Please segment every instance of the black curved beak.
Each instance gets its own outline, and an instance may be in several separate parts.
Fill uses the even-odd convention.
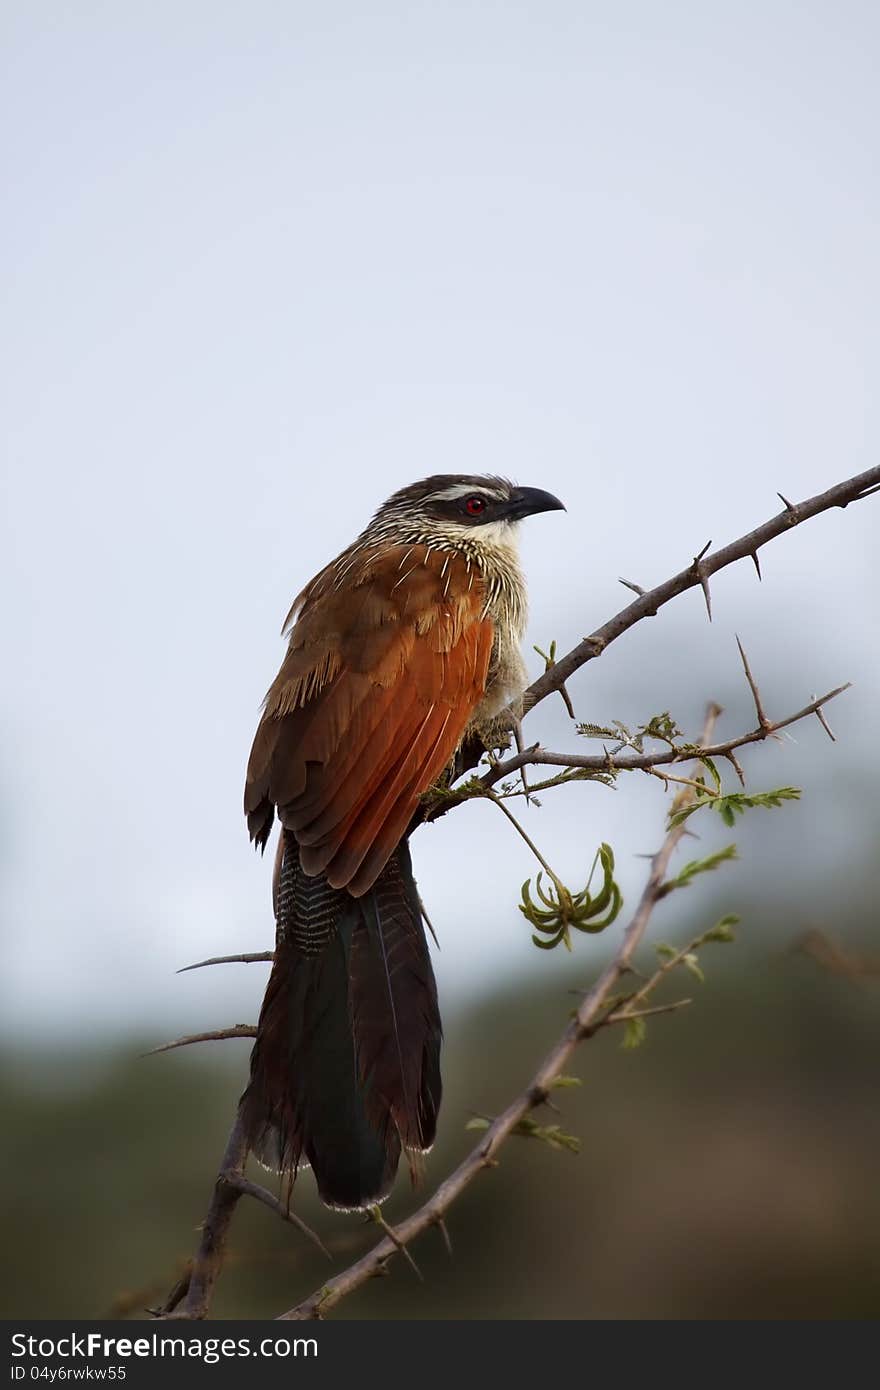
[[[514,489],[509,501],[503,506],[502,513],[505,519],[513,521],[520,520],[530,515],[553,510],[565,510],[564,504],[555,496],[546,491],[535,488],[523,487]]]

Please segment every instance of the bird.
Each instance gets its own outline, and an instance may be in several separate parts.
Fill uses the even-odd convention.
[[[388,1197],[403,1153],[415,1183],[435,1137],[441,1094],[441,1025],[436,986],[408,844],[423,796],[444,777],[464,739],[476,736],[486,748],[503,745],[504,711],[520,699],[528,680],[521,649],[527,615],[526,588],[518,557],[518,523],[533,514],[565,508],[553,494],[492,475],[434,475],[396,491],[378,510],[354,542],[310,581],[294,600],[281,634],[289,639],[286,655],[265,699],[247,767],[244,806],[251,841],[264,851],[277,817],[280,828],[273,878],[276,945],[239,1113],[246,1147],[264,1167],[294,1180],[301,1168],[311,1167],[324,1204],[346,1212],[370,1209]]]

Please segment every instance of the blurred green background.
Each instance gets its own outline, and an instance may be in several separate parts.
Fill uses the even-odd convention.
[[[692,1007],[649,1022],[646,1040],[636,1052],[621,1049],[621,1030],[610,1030],[583,1045],[573,1067],[583,1087],[559,1092],[559,1123],[583,1142],[579,1156],[517,1137],[502,1151],[500,1167],[477,1180],[451,1212],[452,1259],[435,1231],[414,1246],[424,1283],[402,1263],[342,1304],[337,1316],[356,1318],[874,1318],[880,1313],[880,1094],[880,978],[831,972],[795,944],[816,921],[789,883],[750,902],[741,867],[661,906],[654,939],[682,940],[733,906],[744,915],[737,943],[705,948],[703,986],[684,973],[671,981],[666,997],[694,996]],[[249,1043],[232,1041],[146,1058],[139,1055],[155,1038],[93,1050],[7,1051],[1,1081],[9,1169],[2,1182],[2,1310],[6,1317],[138,1316],[166,1294],[194,1245],[245,1068]],[[470,1114],[495,1112],[522,1086],[565,1022],[573,990],[587,983],[597,963],[578,942],[573,957],[535,956],[532,983],[507,984],[462,1014],[447,1006],[446,1091],[440,1141],[429,1159],[426,1194],[474,1142],[464,1128]],[[318,1230],[334,1256],[332,1265],[261,1206],[241,1202],[214,1311],[218,1317],[272,1317],[298,1301],[375,1240],[375,1227],[319,1208],[307,1173],[296,1188],[295,1207]],[[872,862],[850,875],[847,906],[834,923],[832,938],[852,961],[871,956],[867,930],[875,913]],[[386,1212],[392,1223],[418,1200],[402,1177]]]

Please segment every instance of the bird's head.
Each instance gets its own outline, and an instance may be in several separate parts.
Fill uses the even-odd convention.
[[[501,477],[480,475],[435,475],[397,491],[379,508],[365,534],[405,541],[451,546],[461,544],[468,548],[481,542],[503,543],[523,518],[541,512],[564,509],[563,503],[551,493],[537,488],[521,487]]]

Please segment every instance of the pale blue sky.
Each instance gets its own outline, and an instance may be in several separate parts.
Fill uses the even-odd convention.
[[[533,641],[570,644],[626,601],[618,574],[650,585],[682,566],[710,537],[719,545],[773,513],[776,488],[797,499],[878,462],[880,10],[870,3],[381,4],[9,3],[4,9],[2,120],[7,197],[3,221],[3,643],[0,888],[7,1029],[86,1033],[130,1025],[182,1030],[255,1016],[259,987],[251,969],[173,976],[173,968],[202,955],[269,945],[268,867],[250,853],[240,809],[242,774],[261,699],[283,653],[277,632],[291,597],[395,487],[432,471],[498,471],[561,494],[570,510],[527,523],[524,550],[533,598]],[[623,641],[572,687],[583,718],[644,717],[665,707],[694,722],[707,695],[729,700],[730,722],[749,720],[732,634],[740,631],[778,710],[849,677],[859,686],[832,714],[841,741],[832,749],[815,723],[754,767],[756,783],[803,782],[814,797],[750,835],[745,883],[773,865],[817,882],[870,832],[840,779],[875,756],[878,696],[877,501],[820,519],[767,552],[763,591],[746,565],[718,579],[711,630],[693,594]],[[439,969],[445,1005],[484,984],[491,970],[544,968],[513,905],[531,863],[491,806],[470,806],[415,840],[417,875],[444,944]],[[661,826],[662,792],[646,782],[614,793],[572,787],[528,821],[563,873],[580,878],[601,838],[616,844],[625,888],[634,888]],[[530,735],[557,742],[567,734],[560,706],[538,716]]]

